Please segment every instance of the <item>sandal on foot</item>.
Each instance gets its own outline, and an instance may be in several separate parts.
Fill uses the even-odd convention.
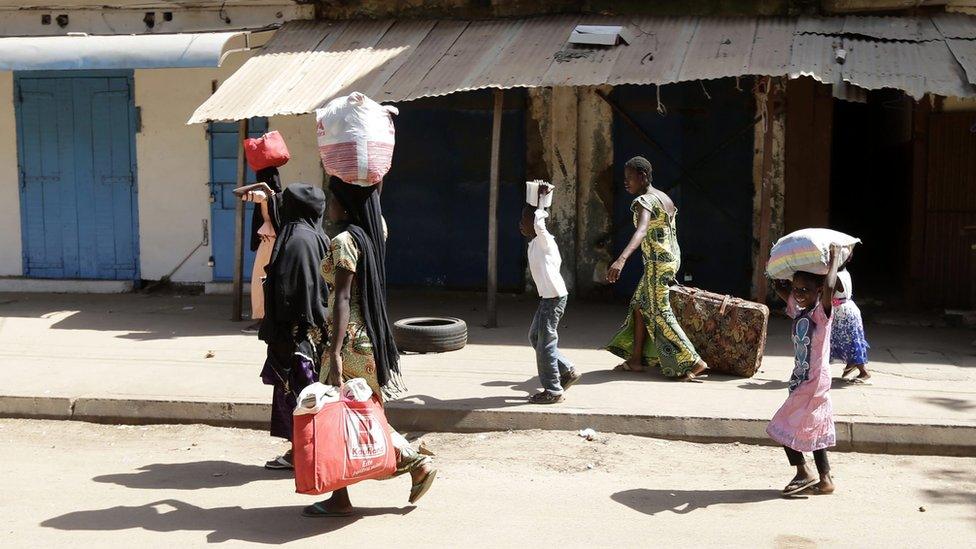
[[[871,385],[870,376],[866,378],[858,377],[847,380],[852,384],[867,385]]]
[[[533,395],[529,398],[529,402],[533,404],[543,404],[547,405],[561,402],[565,399],[562,394],[554,394],[547,390],[546,391],[542,391]]]
[[[408,501],[410,504],[414,504],[418,501],[429,491],[436,477],[437,469],[433,469],[422,479],[416,483],[412,484],[410,494]]]
[[[560,376],[560,383],[564,391],[568,390],[572,386],[578,382],[582,376],[574,370],[571,370]]]
[[[811,479],[803,479],[791,481],[782,491],[784,496],[790,496],[798,494],[819,483],[821,481],[815,477]]]
[[[352,512],[346,511],[347,512],[332,511],[328,510],[320,501],[304,508],[301,516],[313,518],[340,518],[352,516]]]
[[[699,383],[703,383],[702,379],[708,377],[707,374],[696,375],[689,372],[678,377],[673,379],[682,382]]]
[[[271,470],[289,470],[294,468],[292,462],[287,459],[286,455],[283,455],[265,463],[264,468]]]
[[[630,372],[641,373],[646,371],[646,367],[634,368],[628,362],[624,362],[619,364],[613,368],[613,371],[620,372]]]
[[[841,377],[846,379],[850,374],[858,369],[857,366],[848,366],[844,368],[844,369]]]

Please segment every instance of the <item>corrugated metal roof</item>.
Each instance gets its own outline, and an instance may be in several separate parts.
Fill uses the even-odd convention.
[[[946,41],[950,51],[966,73],[967,79],[970,84],[976,84],[976,41],[951,39]]]
[[[798,20],[797,27],[798,32],[808,34],[820,34],[836,36],[857,36],[883,40],[906,41],[919,41],[940,40],[944,38],[928,16],[913,17],[887,16],[882,17],[874,16],[846,16],[844,17],[802,17]]]
[[[959,13],[941,13],[932,16],[933,23],[945,38],[976,39],[976,17],[971,16]]]
[[[900,23],[894,18],[839,18],[835,21],[780,18],[618,17],[565,15],[512,20],[458,21],[306,21],[286,23],[263,53],[252,58],[194,113],[190,123],[310,112],[334,97],[359,90],[379,101],[401,101],[484,88],[642,84],[661,84],[747,75],[808,75],[830,84],[846,82],[864,89],[899,88],[917,99],[928,92],[966,97],[976,93],[945,39],[928,40],[937,27],[927,18],[910,18]],[[626,25],[635,38],[630,44],[611,47],[584,47],[566,42],[577,23]],[[837,63],[835,52],[839,47],[848,50],[846,64]],[[862,38],[865,30],[888,38],[877,40]],[[964,25],[953,21],[960,35]]]

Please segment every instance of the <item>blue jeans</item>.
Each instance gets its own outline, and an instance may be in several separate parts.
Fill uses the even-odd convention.
[[[538,374],[542,385],[544,389],[554,394],[562,394],[563,390],[560,380],[561,375],[573,371],[573,366],[558,349],[558,325],[565,311],[567,300],[567,296],[555,298],[542,298],[529,331],[529,340],[536,353]]]

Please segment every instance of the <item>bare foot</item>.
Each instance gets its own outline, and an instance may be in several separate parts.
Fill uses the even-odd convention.
[[[815,487],[815,493],[823,495],[828,495],[834,493],[835,489],[835,486],[829,474],[820,477],[820,481]]]

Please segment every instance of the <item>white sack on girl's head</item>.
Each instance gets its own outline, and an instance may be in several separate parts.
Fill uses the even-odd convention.
[[[820,228],[811,228],[796,231],[780,238],[772,248],[767,268],[767,274],[774,279],[791,280],[796,271],[802,271],[820,275],[828,274],[830,248],[836,245],[839,249],[839,264],[843,265],[851,256],[856,245],[861,242],[858,238],[833,230]]]
[[[327,174],[338,177],[344,181],[362,186],[369,186],[379,183],[390,169],[395,142],[395,133],[392,115],[399,113],[395,107],[380,105],[358,91],[346,96],[338,97],[316,111],[318,147],[323,167]]]

